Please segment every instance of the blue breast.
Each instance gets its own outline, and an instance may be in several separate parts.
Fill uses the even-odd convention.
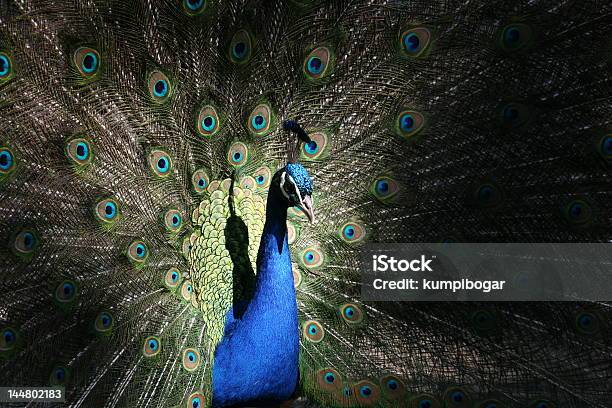
[[[272,207],[269,199],[268,206],[267,220],[261,240],[257,262],[257,280],[253,297],[240,319],[234,319],[231,308],[228,313],[224,336],[216,349],[213,370],[213,406],[254,405],[263,405],[289,399],[295,391],[298,380],[299,339],[297,309],[291,262],[286,233],[286,209]]]

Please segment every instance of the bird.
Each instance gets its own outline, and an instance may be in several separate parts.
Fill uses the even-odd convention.
[[[410,243],[608,243],[611,239],[612,57],[612,7],[605,1],[329,0],[8,0],[0,8],[0,386],[61,388],[68,407],[210,407],[253,406],[462,408],[549,407],[609,407],[612,387],[612,309],[607,301],[545,302],[431,302],[367,301],[361,295],[361,253],[371,244]]]

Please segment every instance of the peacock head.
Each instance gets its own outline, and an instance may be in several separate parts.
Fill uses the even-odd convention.
[[[313,182],[307,170],[301,164],[290,162],[284,167],[277,171],[273,179],[273,184],[276,184],[285,200],[288,207],[299,207],[305,214],[311,223],[314,223],[314,214],[312,202]]]

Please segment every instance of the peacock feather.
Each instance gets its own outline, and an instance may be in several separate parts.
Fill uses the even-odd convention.
[[[603,1],[321,0],[8,0],[0,8],[0,386],[65,386],[67,407],[149,407],[266,406],[284,403],[338,407],[608,407],[612,394],[611,303],[524,303],[364,302],[360,295],[359,253],[367,242],[611,242],[612,79],[611,5]]]

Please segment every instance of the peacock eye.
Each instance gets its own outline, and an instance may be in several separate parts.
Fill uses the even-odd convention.
[[[34,232],[30,230],[24,230],[19,232],[15,238],[14,247],[17,252],[24,254],[29,254],[33,252],[36,248],[38,244],[37,238]]]
[[[189,301],[191,300],[192,295],[193,291],[193,287],[190,281],[184,281],[182,286],[181,289],[181,295],[184,300]]]
[[[376,179],[375,179],[370,188],[371,193],[373,194],[376,199],[384,203],[390,201],[399,193],[399,185],[392,177],[382,176]]]
[[[70,281],[65,281],[60,283],[57,287],[55,291],[55,298],[58,302],[65,303],[72,301],[76,295],[76,288],[74,283]]]
[[[80,138],[69,141],[66,147],[66,152],[69,158],[76,164],[81,166],[90,162],[91,160],[91,150],[89,142],[87,140]]]
[[[271,107],[267,103],[263,103],[256,106],[249,116],[248,123],[249,130],[256,136],[262,136],[266,134],[270,131],[271,127],[272,115]]]
[[[420,113],[415,111],[408,110],[402,112],[398,115],[396,129],[396,133],[403,137],[408,138],[415,135],[423,128],[425,124],[425,120],[424,116]]]
[[[266,188],[269,186],[271,177],[271,170],[266,166],[258,168],[253,174],[253,177],[258,188]]]
[[[571,223],[577,225],[583,225],[587,223],[591,220],[592,214],[592,210],[589,204],[582,200],[574,200],[565,206],[564,214],[567,220]]]
[[[575,319],[576,327],[579,332],[583,334],[592,334],[596,333],[599,329],[599,320],[596,314],[588,312],[582,312],[577,315]]]
[[[284,185],[284,188],[286,192],[290,195],[295,193],[296,191],[295,185],[290,181],[286,181]]]
[[[100,57],[98,53],[95,49],[87,47],[79,47],[75,52],[73,58],[74,63],[78,70],[81,75],[85,78],[90,78],[96,74],[99,67]]]
[[[418,27],[403,32],[401,36],[401,44],[402,50],[406,56],[413,57],[419,57],[426,51],[429,45],[431,37],[430,31],[426,28],[422,27]]]
[[[147,357],[151,357],[156,355],[160,352],[161,348],[161,343],[159,339],[155,336],[150,336],[145,339],[144,343],[143,352],[146,358]]]
[[[167,229],[172,232],[179,230],[182,225],[182,217],[179,211],[175,209],[171,209],[166,212],[164,216],[164,223]]]
[[[183,0],[183,8],[186,13],[190,15],[194,15],[199,14],[204,11],[206,5],[206,1],[204,0]]]
[[[200,391],[198,391],[190,395],[187,401],[187,406],[191,408],[202,408],[205,406],[205,402],[206,400],[204,394]]]
[[[65,380],[67,375],[66,374],[66,369],[63,367],[55,367],[52,371],[51,378],[51,382],[54,384],[62,384]]]
[[[325,261],[324,258],[323,252],[314,246],[310,246],[305,249],[301,254],[300,260],[303,266],[309,269],[315,269],[321,267]]]
[[[353,304],[346,304],[340,307],[340,314],[344,320],[348,323],[360,323],[363,319],[363,313],[361,309],[357,305]]]
[[[181,276],[180,272],[176,267],[172,267],[165,273],[164,282],[167,287],[171,289],[173,289],[177,288],[180,282]]]
[[[128,249],[128,256],[131,261],[139,264],[143,262],[147,259],[148,255],[148,250],[146,244],[142,241],[137,240],[131,243]]]
[[[117,202],[112,199],[104,199],[99,202],[96,206],[96,210],[95,212],[99,220],[107,223],[111,223],[116,220],[119,213],[118,206]]]
[[[219,121],[219,117],[217,111],[212,105],[208,105],[203,107],[200,111],[198,115],[197,122],[197,130],[202,136],[209,137],[213,135],[218,131],[220,126]]]
[[[246,162],[248,158],[248,149],[245,144],[240,142],[235,142],[230,148],[227,155],[227,159],[230,164],[235,167],[239,167],[243,166]]]
[[[325,332],[319,322],[312,320],[304,323],[303,329],[303,333],[307,340],[316,343],[320,342],[324,337]]]
[[[365,381],[361,381],[354,386],[356,396],[358,401],[362,404],[366,405],[370,405],[378,399],[380,395],[380,391],[377,385],[369,381],[363,380]]]
[[[233,37],[230,43],[230,48],[229,52],[231,61],[235,63],[240,64],[246,63],[250,59],[251,55],[252,44],[251,37],[248,31],[244,30],[239,30]]]
[[[8,54],[4,52],[0,52],[0,81],[4,81],[9,80],[12,75],[12,71],[13,71],[11,58]]]
[[[200,360],[200,353],[196,349],[188,348],[183,351],[183,367],[188,371],[194,371],[198,368]]]
[[[172,89],[170,82],[168,78],[165,74],[160,71],[153,71],[148,78],[148,87],[150,95],[153,100],[158,103],[162,103],[166,101],[169,97],[171,95]]]
[[[606,135],[601,138],[598,149],[601,156],[605,158],[612,158],[612,135]]]
[[[155,175],[162,177],[166,177],[171,173],[172,165],[172,161],[169,155],[165,152],[161,150],[153,150],[149,155],[149,164]]]
[[[304,60],[304,72],[308,78],[316,80],[322,78],[328,74],[330,70],[331,53],[330,49],[324,46],[320,46],[311,51]]]
[[[106,333],[110,331],[113,327],[114,323],[114,319],[112,315],[108,312],[102,312],[97,315],[94,325],[96,331],[102,333]]]
[[[209,178],[206,171],[203,169],[198,169],[193,173],[192,178],[192,184],[194,189],[197,194],[200,194],[204,193],[209,184]]]
[[[405,387],[402,381],[397,377],[393,375],[388,375],[383,377],[380,381],[380,383],[387,398],[392,399],[397,399],[401,397],[405,392]]]
[[[500,41],[503,49],[508,52],[514,52],[522,49],[529,45],[533,38],[533,29],[528,25],[520,23],[515,23],[502,28]]]
[[[6,351],[10,350],[14,348],[17,342],[17,333],[13,329],[9,328],[4,328],[0,333],[0,351]]]
[[[14,156],[11,150],[5,147],[0,147],[0,174],[7,174],[13,170],[15,163]]]

